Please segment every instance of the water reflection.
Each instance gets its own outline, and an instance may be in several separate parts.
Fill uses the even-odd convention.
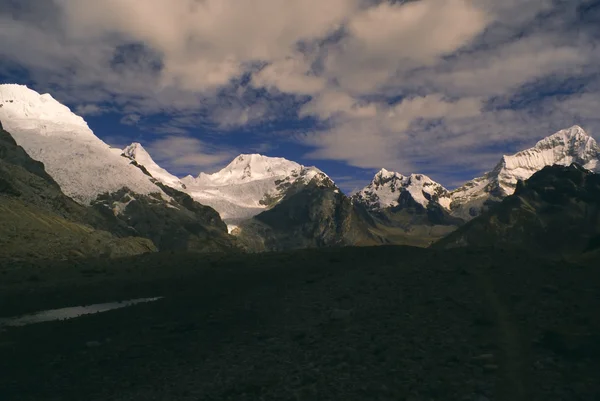
[[[117,302],[96,304],[85,306],[70,307],[43,311],[11,318],[0,318],[0,327],[5,326],[17,327],[37,323],[58,320],[63,320],[75,318],[84,315],[104,312],[137,304],[156,301],[164,297],[155,297],[153,298],[143,298]]]

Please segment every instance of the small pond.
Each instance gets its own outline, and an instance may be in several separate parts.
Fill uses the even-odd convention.
[[[36,323],[59,320],[63,320],[75,318],[85,315],[99,313],[131,306],[136,304],[157,301],[163,297],[155,297],[153,298],[145,298],[135,299],[117,302],[105,303],[56,309],[42,311],[10,318],[0,318],[0,327],[4,327],[9,326],[14,327],[23,326]]]

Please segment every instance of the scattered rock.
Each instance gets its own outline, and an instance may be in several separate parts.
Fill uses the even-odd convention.
[[[545,285],[542,287],[542,291],[548,293],[553,294],[558,292],[558,287],[551,285]]]
[[[490,372],[498,370],[498,365],[492,364],[487,364],[483,366],[484,371]]]
[[[479,361],[484,361],[493,360],[494,358],[494,354],[489,353],[487,354],[483,354],[476,356],[471,359]]]
[[[333,309],[330,314],[330,318],[333,320],[345,320],[349,318],[353,315],[353,311],[352,310],[340,309]]]

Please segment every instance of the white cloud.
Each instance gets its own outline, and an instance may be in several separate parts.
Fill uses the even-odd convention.
[[[324,36],[342,22],[358,6],[355,0],[308,0],[284,2],[277,0],[206,0],[201,2],[194,0],[150,0],[143,2],[135,0],[108,0],[100,2],[93,0],[56,0],[63,12],[65,31],[70,45],[77,42],[105,42],[116,35],[121,41],[142,42],[159,53],[164,64],[159,80],[161,86],[202,91],[226,84],[244,70],[245,63],[257,61],[279,61],[290,55],[299,40],[311,40]]]
[[[391,4],[385,2],[356,14],[350,20],[347,27],[349,34],[342,40],[341,44],[328,54],[326,61],[326,75],[338,80],[342,88],[355,93],[369,93],[377,90],[399,71],[433,64],[440,56],[450,53],[467,44],[487,26],[488,19],[484,11],[476,7],[474,2],[463,0],[429,0],[402,4]]]
[[[301,56],[296,55],[296,57],[290,57],[286,59],[276,61],[268,65],[257,73],[253,75],[252,83],[258,87],[275,88],[280,91],[295,94],[304,94],[308,95],[316,93],[325,88],[326,82],[324,78],[310,75],[310,66],[306,61],[301,59]]]
[[[120,120],[120,123],[126,125],[131,125],[133,126],[138,124],[141,119],[141,116],[137,114],[133,113],[131,114],[127,114],[123,116]]]
[[[228,151],[217,151],[206,144],[202,141],[196,138],[180,136],[168,136],[151,142],[146,147],[147,150],[158,164],[175,173],[187,173],[191,171],[208,171],[232,159],[236,155]]]
[[[368,105],[363,104],[358,100],[346,93],[338,90],[328,90],[320,93],[312,98],[310,102],[306,103],[299,112],[300,116],[304,116],[313,115],[325,120],[330,118],[335,115],[349,117],[353,116],[358,117],[362,117],[375,116],[377,112],[376,108],[374,104]]]
[[[83,104],[85,105],[80,105],[76,107],[75,111],[78,115],[87,116],[91,116],[103,114],[106,110],[105,110],[99,106],[94,104]]]
[[[536,78],[558,73],[575,73],[590,61],[590,57],[593,53],[592,49],[582,44],[560,44],[561,40],[554,35],[535,35],[520,39],[492,49],[464,56],[450,66],[447,71],[425,72],[416,78],[416,85],[430,86],[448,93],[461,96],[468,95],[495,95],[509,92]]]
[[[560,2],[549,0],[424,0],[413,2],[346,0],[57,0],[47,1],[23,0],[28,7],[0,9],[0,58],[26,69],[39,86],[56,89],[55,98],[78,105],[81,114],[99,113],[107,102],[123,112],[123,123],[143,125],[138,116],[165,115],[172,119],[150,131],[166,136],[161,158],[176,168],[216,164],[226,156],[200,142],[191,142],[183,135],[194,127],[212,126],[225,131],[280,119],[313,116],[328,128],[304,135],[301,141],[314,147],[309,157],[340,160],[356,166],[374,168],[385,166],[405,171],[441,172],[486,169],[502,150],[532,141],[575,122],[597,133],[600,126],[598,115],[600,85],[596,39],[576,19],[579,0]],[[545,93],[546,100],[521,105],[519,110],[495,109],[499,103],[511,101],[526,85],[543,80],[565,81],[590,77],[575,93]]]
[[[438,94],[428,96],[409,98],[393,106],[368,104],[356,109],[348,108],[349,114],[338,117],[333,127],[327,130],[309,134],[304,138],[304,142],[317,148],[307,156],[318,159],[332,159],[346,161],[353,165],[365,168],[375,168],[383,166],[393,167],[402,171],[412,171],[412,158],[406,156],[413,151],[418,141],[414,140],[409,129],[413,123],[421,119],[431,119],[460,120],[479,115],[482,104],[481,99],[467,98],[452,102]],[[374,110],[368,114],[362,110]],[[316,112],[322,113],[323,109]]]

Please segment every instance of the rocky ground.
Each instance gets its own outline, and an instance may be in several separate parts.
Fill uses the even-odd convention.
[[[600,400],[600,317],[600,275],[598,254],[572,261],[541,259],[521,253],[497,250],[463,250],[441,251],[403,247],[376,247],[250,255],[157,253],[113,261],[102,260],[47,264],[0,264],[0,318],[45,309],[142,297],[165,296],[159,301],[66,321],[0,329],[0,398],[4,400],[195,400],[391,400],[462,400],[467,401]]]

